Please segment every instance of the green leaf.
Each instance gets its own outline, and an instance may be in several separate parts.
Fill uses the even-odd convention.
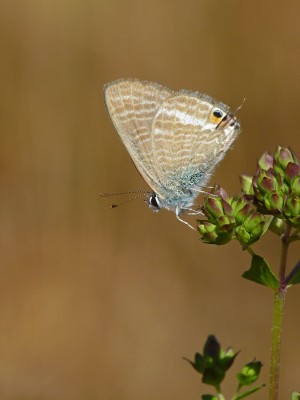
[[[296,392],[293,392],[292,395],[292,400],[300,400],[300,393]]]
[[[257,255],[254,255],[252,258],[251,266],[249,270],[244,272],[242,276],[244,278],[259,284],[261,284],[275,290],[280,287],[278,279],[272,271],[268,264],[264,259],[264,258]]]
[[[297,264],[295,266],[291,271],[289,275],[286,277],[285,282],[288,286],[290,286],[295,285],[300,283],[300,259]]]
[[[215,395],[206,394],[201,396],[202,400],[218,400],[218,397],[214,396]]]
[[[257,391],[266,385],[263,384],[258,386],[257,386],[249,390],[238,395],[233,397],[232,400],[239,400],[248,396]],[[295,400],[298,400],[297,397]],[[293,400],[295,399],[291,399]]]

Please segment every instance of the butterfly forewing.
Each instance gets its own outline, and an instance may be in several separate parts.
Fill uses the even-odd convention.
[[[158,178],[156,169],[154,166],[154,158],[151,140],[151,124],[155,114],[163,101],[172,95],[173,91],[160,85],[153,83],[134,80],[119,80],[106,85],[104,89],[104,95],[106,104],[111,118],[116,129],[134,162],[138,170],[149,185],[155,190],[158,184]]]

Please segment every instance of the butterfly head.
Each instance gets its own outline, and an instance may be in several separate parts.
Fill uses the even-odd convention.
[[[145,200],[149,207],[150,208],[154,211],[157,212],[161,209],[161,204],[157,195],[154,191],[150,196],[148,200]]]

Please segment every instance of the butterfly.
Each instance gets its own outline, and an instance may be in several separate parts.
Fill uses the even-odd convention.
[[[156,83],[134,79],[121,79],[104,85],[104,97],[107,109],[114,126],[139,172],[152,190],[147,201],[149,207],[156,211],[163,209],[174,211],[178,220],[190,226],[187,222],[180,218],[181,214],[198,213],[192,208],[196,198],[206,185],[210,178],[213,171],[228,151],[240,132],[240,125],[234,114],[230,112],[227,106],[204,94],[187,90],[175,91]]]

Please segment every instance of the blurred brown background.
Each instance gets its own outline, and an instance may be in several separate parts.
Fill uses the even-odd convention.
[[[254,173],[256,159],[266,150],[273,151],[277,143],[292,146],[299,155],[300,45],[300,5],[297,0],[285,2],[194,0],[178,1],[99,0],[25,1],[2,0],[0,18],[1,62],[0,229],[1,245],[0,312],[0,398],[4,400],[69,399],[78,400],[199,399],[200,395],[211,391],[181,357],[191,357],[201,349],[207,334],[215,333],[223,345],[242,351],[229,375],[231,381],[241,365],[256,357],[265,363],[260,381],[267,383],[272,303],[272,292],[241,279],[240,275],[249,265],[249,255],[241,252],[237,242],[221,247],[202,245],[195,234],[168,212],[152,213],[141,200],[112,211],[105,206],[111,202],[96,195],[103,190],[112,192],[146,188],[114,130],[102,101],[102,88],[105,83],[121,77],[133,77],[155,81],[176,89],[185,88],[205,92],[235,108],[247,99],[239,115],[244,130],[237,142],[213,177],[212,183],[220,183],[231,193],[239,190],[238,175],[243,172]],[[299,307],[300,295],[296,286],[288,294],[283,345],[281,393],[285,399],[293,389],[300,389]],[[269,234],[256,248],[277,268],[278,240]],[[295,244],[289,259],[290,266],[296,263],[299,250]],[[225,392],[229,394],[234,385],[225,384]],[[265,399],[266,391],[255,396]]]

